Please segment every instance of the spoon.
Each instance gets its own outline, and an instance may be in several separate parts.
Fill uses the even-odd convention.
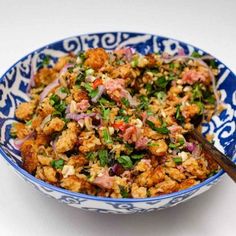
[[[208,152],[211,156],[234,181],[235,183],[236,181],[236,164],[228,157],[222,153],[212,144],[202,136],[199,132],[194,129],[194,130],[189,133],[190,136],[197,141],[202,144],[203,149]]]

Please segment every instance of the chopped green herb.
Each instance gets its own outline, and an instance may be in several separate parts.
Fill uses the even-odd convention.
[[[95,98],[93,97],[97,96],[98,92],[98,89],[93,90],[95,89],[93,89],[91,84],[89,83],[84,83],[83,86],[89,93],[89,95],[91,98]]]
[[[213,59],[214,60],[210,60],[209,63],[211,68],[216,69],[218,68],[216,61]]]
[[[132,157],[130,158],[134,159],[139,160],[137,159],[142,159],[144,156],[144,154],[135,154],[130,156]]]
[[[75,84],[78,86],[80,86],[81,82],[83,82],[85,80],[85,76],[84,73],[80,72],[76,78]]]
[[[112,101],[110,101],[102,97],[102,98],[99,99],[100,106],[101,105],[107,105],[105,106],[109,105],[113,105],[112,106],[116,104]]]
[[[109,120],[110,110],[109,108],[105,109],[102,109],[102,118],[107,121]]]
[[[107,129],[105,127],[102,131],[102,135],[105,142],[105,143],[109,144],[113,143],[109,133]]]
[[[130,66],[134,68],[138,66],[138,58],[134,58],[131,62],[130,64],[132,65]]]
[[[147,110],[149,105],[149,101],[147,97],[143,95],[139,97],[140,101],[140,102],[138,106],[139,109],[142,110]]]
[[[148,83],[149,84],[146,84],[145,88],[148,94],[150,94],[152,90],[152,85]]]
[[[149,142],[147,145],[151,147],[154,146],[159,146],[159,144],[154,142]]]
[[[26,126],[31,126],[32,124],[32,120],[30,120],[26,122]]]
[[[45,56],[42,61],[41,64],[43,67],[47,67],[50,63],[51,57],[50,55],[45,55]]]
[[[88,158],[90,160],[94,160],[96,158],[97,154],[97,152],[89,152],[86,154],[86,158]]]
[[[182,162],[182,158],[180,157],[174,157],[173,160],[176,164],[181,164]]]
[[[211,104],[215,104],[216,99],[215,98],[213,95],[208,97],[204,100]]]
[[[106,164],[107,166],[108,160],[108,151],[104,149],[103,150],[99,150],[98,152],[99,162],[100,160],[100,165],[104,167]]]
[[[172,71],[175,67],[175,64],[173,62],[169,64],[169,67]]]
[[[68,67],[67,70],[69,73],[73,73],[74,67]]]
[[[63,117],[62,117],[61,119],[67,124],[67,123],[71,120]]]
[[[127,169],[132,168],[133,164],[132,161],[129,156],[121,155],[123,156],[118,157],[117,161],[125,168]]]
[[[125,154],[129,155],[133,152],[134,148],[133,146],[127,143],[126,142],[125,147],[126,149]]]
[[[194,102],[194,104],[196,104],[199,108],[200,112],[199,110],[199,114],[203,114],[204,108],[204,104],[202,102],[198,101],[199,102]]]
[[[89,70],[88,68],[85,72],[86,77],[87,76],[95,74],[94,73],[94,71],[91,67]]]
[[[60,92],[68,94],[69,93],[69,89],[65,87],[61,87],[63,88],[60,88]]]
[[[191,55],[191,57],[198,58],[202,57],[201,56],[197,51],[193,51]]]
[[[178,144],[170,143],[169,146],[169,148],[174,149],[176,149],[178,146]]]
[[[163,91],[158,91],[160,92],[156,92],[154,95],[158,98],[157,99],[162,102],[163,101],[164,101],[166,97],[166,93]]]
[[[128,116],[116,116],[116,120],[122,120],[126,123],[130,122],[129,121],[129,118],[131,117]]]
[[[122,96],[121,101],[127,108],[129,105],[130,105],[128,99],[127,99],[123,97]]]
[[[153,115],[153,112],[149,111],[146,111],[147,115],[149,116]]]
[[[92,98],[96,97],[99,91],[97,90],[99,89],[94,89],[96,90],[92,90],[89,94],[90,97]]]
[[[56,105],[56,104],[60,103],[60,97],[58,95],[54,94],[50,96],[49,101],[52,106]]]
[[[181,138],[178,143],[174,144],[175,143],[170,143],[169,146],[169,148],[174,149],[178,148],[184,145],[185,143],[184,139]]]
[[[168,134],[169,132],[168,128],[164,125],[161,127],[156,127],[154,123],[152,121],[148,120],[146,120],[147,125],[148,124],[150,128],[159,133],[164,134]]]
[[[198,84],[194,84],[192,92],[193,94],[193,100],[200,99],[198,100],[202,99],[203,95],[202,91],[200,87],[200,84],[196,83]]]
[[[155,83],[159,88],[164,89],[165,89],[167,85],[169,82],[163,75],[162,77],[158,78],[155,82]]]
[[[64,164],[64,160],[62,159],[58,159],[60,160],[54,160],[51,162],[51,166],[57,169],[63,169]]]
[[[60,102],[62,103],[54,105],[54,107],[57,111],[62,113],[65,112],[67,104],[66,106],[66,103],[63,101]]]
[[[84,52],[82,51],[78,53],[78,57],[81,59],[82,63],[85,61],[86,57]]]
[[[83,86],[89,93],[93,91],[92,85],[89,83],[84,83]]]
[[[124,186],[119,186],[121,196],[123,197],[121,198],[128,198],[129,196],[129,194],[127,190]]]
[[[176,113],[175,117],[181,124],[184,123],[184,119],[185,120],[180,110],[180,106],[182,105],[177,105],[176,108]]]

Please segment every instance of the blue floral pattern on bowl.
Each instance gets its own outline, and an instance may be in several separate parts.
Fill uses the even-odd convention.
[[[33,185],[37,190],[66,204],[86,210],[104,213],[113,213],[120,214],[125,213],[146,212],[168,208],[196,196],[205,191],[218,182],[224,171],[221,171],[198,185],[182,191],[157,197],[140,199],[115,199],[100,197],[96,197],[73,192],[53,186],[38,179],[31,175],[21,168],[21,159],[19,151],[15,149],[10,134],[11,123],[15,121],[14,112],[18,104],[29,99],[27,95],[27,89],[30,77],[35,72],[47,54],[52,58],[51,65],[56,62],[58,58],[70,52],[77,53],[82,50],[97,47],[102,47],[107,50],[113,50],[117,48],[125,47],[129,46],[135,48],[139,53],[145,54],[152,52],[166,52],[174,56],[181,48],[189,56],[194,50],[203,55],[207,53],[193,46],[180,41],[160,36],[140,33],[120,32],[108,32],[106,33],[99,33],[87,34],[69,38],[50,44],[31,53],[21,59],[8,70],[0,79],[0,121],[1,133],[0,137],[2,145],[0,147],[0,154],[14,170],[21,177],[27,182]],[[217,63],[220,73],[217,82],[217,88],[221,93],[221,99],[224,103],[226,108],[220,115],[214,116],[210,122],[203,125],[203,133],[214,133],[214,142],[216,147],[232,158],[236,158],[236,134],[235,130],[236,118],[236,80],[235,76],[231,70],[218,60]]]

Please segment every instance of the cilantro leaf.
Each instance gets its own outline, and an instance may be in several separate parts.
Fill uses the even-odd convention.
[[[129,156],[121,155],[123,156],[118,157],[117,161],[125,168],[127,169],[132,168],[133,164],[132,161]]]

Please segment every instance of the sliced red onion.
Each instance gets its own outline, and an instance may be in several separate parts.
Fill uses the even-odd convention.
[[[16,138],[14,141],[14,146],[18,149],[20,149],[24,142],[32,137],[33,137],[34,133],[35,132],[32,132],[25,137],[26,138],[20,139]]]
[[[201,154],[201,150],[202,150],[199,144],[197,145],[196,145],[192,153],[192,156],[197,159],[199,159],[199,158]]]
[[[95,103],[99,100],[103,93],[104,93],[105,89],[104,85],[99,85],[98,88],[98,93],[95,97],[90,100]]]
[[[49,116],[46,116],[40,125],[40,129],[43,129],[46,124],[51,120],[51,115],[47,115]]]
[[[84,113],[78,114],[74,113],[70,113],[66,115],[66,119],[71,119],[77,121],[78,121],[87,117],[91,117],[96,116],[96,113],[92,113],[88,114]]]
[[[59,77],[61,77],[66,71],[67,73],[68,68],[74,67],[74,65],[70,64],[66,64],[61,70],[59,73]]]
[[[67,105],[65,112],[66,114],[70,113],[70,105]]]
[[[46,86],[40,95],[40,101],[42,101],[48,94],[51,90],[60,85],[59,78],[58,78],[53,81],[53,82]]]
[[[188,151],[193,152],[196,146],[195,144],[190,142],[186,142],[186,147]]]

